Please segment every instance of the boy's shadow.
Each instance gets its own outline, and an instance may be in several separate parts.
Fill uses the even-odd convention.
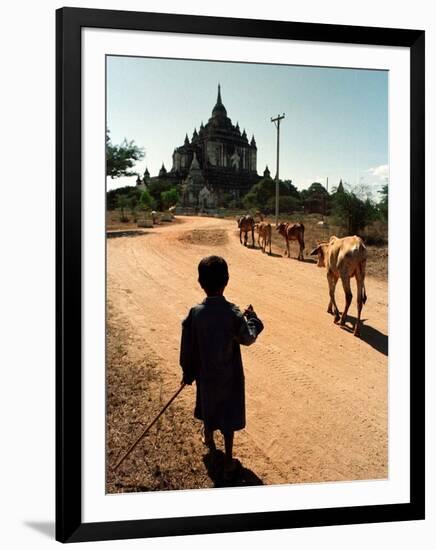
[[[241,464],[234,474],[231,479],[225,479],[223,474],[224,472],[224,453],[220,450],[212,451],[202,457],[210,478],[213,482],[215,487],[237,487],[263,485],[263,481],[251,470],[245,467]]]

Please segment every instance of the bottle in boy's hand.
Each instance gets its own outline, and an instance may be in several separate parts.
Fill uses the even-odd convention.
[[[253,314],[256,315],[254,311],[253,305],[249,304],[244,311],[244,315],[248,317],[253,316]]]

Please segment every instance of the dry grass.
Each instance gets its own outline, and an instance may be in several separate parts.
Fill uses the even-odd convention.
[[[119,211],[115,210],[108,211],[106,213],[106,226],[108,230],[123,230],[136,229],[138,224],[134,220],[132,216],[127,213],[127,221],[121,223]]]
[[[128,230],[137,229],[138,227],[137,221],[144,218],[144,214],[139,212],[135,218],[130,212],[126,211],[126,221],[121,222],[120,216],[120,212],[117,210],[106,210],[106,227],[108,231],[124,230]],[[161,221],[159,225],[169,225],[173,223],[177,223],[177,218],[175,218],[170,222]],[[149,215],[147,219],[151,219]]]
[[[228,236],[226,231],[222,230],[215,230],[197,229],[192,231],[184,233],[179,239],[181,241],[191,245],[199,245],[218,246],[226,244],[228,241]]]

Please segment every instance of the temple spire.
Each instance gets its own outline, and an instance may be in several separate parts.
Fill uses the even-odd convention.
[[[221,92],[221,87],[219,82],[218,84],[218,92],[217,101],[217,105],[222,105]]]
[[[225,108],[222,102],[221,93],[221,87],[219,82],[218,84],[218,91],[217,100],[212,112],[212,117],[227,117],[227,113]]]

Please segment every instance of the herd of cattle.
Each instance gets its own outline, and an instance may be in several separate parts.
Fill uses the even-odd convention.
[[[358,314],[354,329],[354,336],[360,336],[361,318],[362,308],[367,299],[365,287],[365,272],[367,256],[367,250],[361,238],[357,236],[349,236],[341,238],[332,236],[328,242],[321,242],[309,253],[318,257],[317,267],[326,267],[329,292],[329,301],[327,312],[334,315],[334,322],[344,326],[352,299],[350,278],[355,277],[357,286],[357,310]],[[263,216],[259,213],[259,223],[250,215],[241,216],[237,221],[240,234],[240,243],[247,246],[250,232],[253,246],[255,246],[255,230],[258,234],[258,245],[264,254],[268,248],[271,255],[272,225],[264,220]],[[282,222],[277,225],[275,229],[284,238],[286,245],[284,254],[290,257],[290,241],[297,241],[299,247],[298,260],[304,261],[303,253],[305,248],[304,237],[305,229],[303,223],[286,223]],[[345,307],[341,316],[335,298],[335,288],[340,277],[345,295]],[[244,243],[241,237],[244,233]]]

